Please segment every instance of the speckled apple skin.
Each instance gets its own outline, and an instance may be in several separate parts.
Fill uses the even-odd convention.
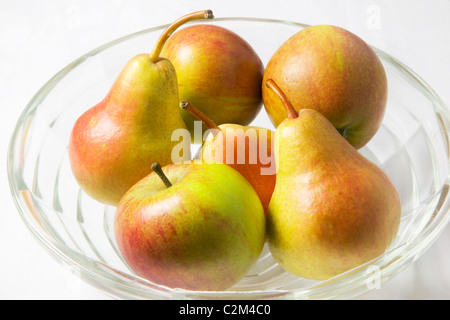
[[[271,78],[282,90],[296,110],[303,109],[315,109],[324,115],[347,139],[358,150],[368,143],[378,130],[384,117],[387,101],[388,90],[386,73],[379,58],[372,48],[356,35],[344,29],[335,26],[325,25],[319,25],[306,28],[296,33],[280,46],[271,58],[265,69],[262,86],[262,92],[265,109],[276,128],[287,116],[285,109],[280,100],[264,83]]]
[[[208,24],[200,24],[183,28],[174,33],[168,40],[161,54],[172,62],[176,70],[179,84],[180,99],[188,101],[197,107],[218,125],[228,123],[247,125],[251,123],[260,111],[262,107],[261,84],[264,70],[264,66],[258,54],[246,40],[239,35],[226,28]],[[194,122],[199,120],[184,110],[179,109],[194,140]],[[203,125],[203,132],[207,129]]]
[[[273,148],[273,141],[274,131],[264,128],[252,126],[244,126],[233,124],[223,124],[218,126],[220,130],[216,136],[210,132],[202,146],[202,159],[207,162],[225,163],[239,172],[246,178],[256,191],[266,212],[275,186],[276,176],[275,156]]]
[[[163,170],[173,186],[167,189],[154,172],[142,180],[126,193],[118,206],[115,218],[115,237],[121,254],[132,270],[138,275],[159,285],[190,290],[225,290],[242,279],[256,262],[262,250],[265,239],[265,218],[262,206],[256,193],[244,177],[235,170],[224,164],[177,164],[164,167]]]

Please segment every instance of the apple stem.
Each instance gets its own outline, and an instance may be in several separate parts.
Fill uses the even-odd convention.
[[[203,122],[207,129],[209,129],[215,134],[217,134],[220,129],[214,121],[208,117],[202,112],[197,108],[190,103],[190,102],[184,100],[180,102],[180,107],[196,117]]]
[[[214,18],[212,10],[204,10],[202,11],[198,11],[185,15],[178,19],[167,27],[165,31],[162,33],[157,41],[153,50],[150,56],[151,61],[155,62],[157,61],[164,46],[167,40],[177,28],[186,23],[192,21],[202,19],[210,19]]]
[[[270,88],[274,93],[276,93],[282,102],[286,110],[289,119],[294,119],[298,117],[298,113],[292,105],[291,103],[284,93],[275,82],[271,79],[270,79],[265,82],[266,86]]]
[[[162,169],[160,164],[158,163],[153,163],[151,167],[154,172],[158,175],[165,185],[167,189],[168,188],[172,186],[171,182],[169,181],[167,177],[164,173]]]

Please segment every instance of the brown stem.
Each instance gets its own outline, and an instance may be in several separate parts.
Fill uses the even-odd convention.
[[[208,117],[202,112],[197,108],[187,101],[184,100],[180,102],[180,104],[181,108],[185,110],[203,122],[207,129],[211,129],[214,134],[217,134],[220,129],[214,121]]]
[[[160,36],[150,56],[151,61],[156,62],[159,57],[162,50],[167,40],[177,28],[186,23],[192,21],[202,19],[210,19],[214,18],[212,10],[205,10],[201,11],[198,11],[185,15],[178,19],[166,28],[166,29]]]
[[[158,175],[165,185],[167,189],[168,188],[172,186],[171,182],[169,181],[167,177],[164,173],[162,169],[160,164],[158,163],[153,163],[151,166],[152,170]]]
[[[271,79],[270,79],[266,81],[266,86],[270,88],[274,93],[276,93],[282,102],[286,110],[289,119],[294,119],[298,117],[298,113],[292,105],[289,100],[284,93],[275,82]]]

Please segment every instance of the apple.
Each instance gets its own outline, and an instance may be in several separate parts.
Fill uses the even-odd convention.
[[[253,126],[244,126],[236,124],[224,124],[218,125],[211,119],[188,101],[183,100],[180,104],[181,108],[201,120],[208,130],[205,134],[206,138],[195,158],[200,159],[208,163],[223,163],[228,165],[236,170],[244,176],[251,184],[259,196],[265,212],[266,212],[275,186],[276,176],[275,157],[273,147],[273,137],[275,133],[271,130],[266,128]]]
[[[154,171],[131,188],[119,202],[114,222],[115,234],[117,245],[124,259],[131,269],[139,276],[157,284],[173,288],[207,291],[224,290],[235,284],[247,274],[259,257],[265,242],[265,215],[260,201],[254,189],[240,173],[225,164],[192,163],[171,164],[162,168],[156,164],[152,167]]]
[[[324,25],[318,25],[306,28],[296,33],[281,45],[270,59],[265,70],[262,85],[262,92],[265,108],[271,120],[276,127],[287,117],[286,111],[280,99],[266,84],[267,80],[272,79],[282,90],[296,110],[303,109],[313,109],[322,113],[357,150],[368,143],[378,130],[384,116],[387,100],[387,80],[384,68],[379,58],[372,48],[363,40],[349,31],[336,26]]]
[[[243,125],[248,125],[255,118],[262,108],[261,83],[265,67],[257,53],[246,40],[234,32],[221,26],[206,24],[200,24],[185,27],[175,32],[167,41],[161,55],[172,62],[177,74],[180,99],[189,101],[206,114],[217,124],[232,123]],[[182,116],[193,140],[196,136],[194,123],[197,119],[187,112],[180,110]],[[206,126],[202,126],[203,134],[206,130]]]

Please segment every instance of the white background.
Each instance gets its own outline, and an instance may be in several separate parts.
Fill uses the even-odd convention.
[[[450,106],[450,0],[396,0],[372,1],[356,0],[332,1],[317,0],[307,1],[298,0],[276,1],[259,0],[197,1],[193,0],[179,1],[96,0],[82,1],[48,0],[0,0],[0,106],[1,110],[0,129],[0,200],[1,208],[0,233],[0,299],[109,299],[106,295],[80,280],[68,268],[54,260],[34,239],[21,220],[12,200],[8,184],[6,165],[7,149],[10,137],[19,115],[37,90],[58,71],[84,53],[118,37],[144,29],[168,23],[189,12],[205,9],[213,9],[215,16],[256,17],[288,20],[310,24],[335,24],[355,32],[368,42],[393,55],[411,67],[434,88],[446,104]],[[450,299],[450,225],[436,243],[416,262],[380,288],[360,297],[366,299]]]

